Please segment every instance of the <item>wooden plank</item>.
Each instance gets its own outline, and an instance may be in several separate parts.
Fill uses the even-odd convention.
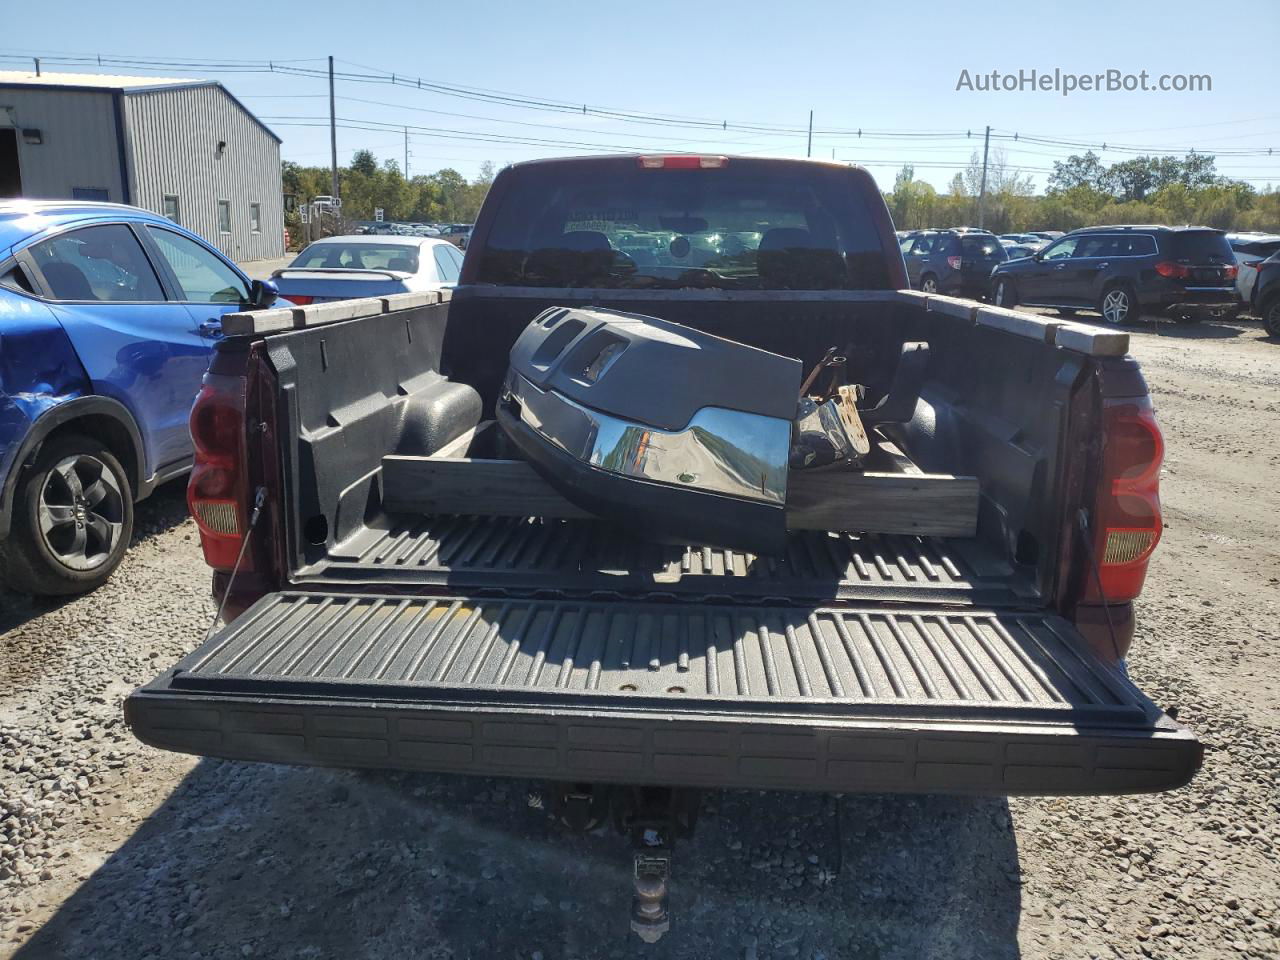
[[[979,485],[976,478],[934,474],[912,474],[845,471],[804,471],[789,476],[787,504],[787,527],[793,529],[940,536],[971,537],[976,531]]]
[[[1055,342],[1058,347],[1095,356],[1125,356],[1129,350],[1129,333],[1111,330],[1092,325],[1073,322],[1061,325],[1056,332]]]
[[[480,435],[484,433],[495,421],[483,421],[451,441],[450,441],[430,455],[436,459],[450,458],[465,458],[468,451]]]
[[[789,478],[787,521],[790,529],[966,537],[975,534],[979,485],[976,478],[945,475],[841,471],[793,473]],[[564,499],[524,461],[401,456],[383,458],[384,505],[391,512],[560,518],[575,519],[593,516]]]
[[[976,314],[977,325],[989,327],[1018,336],[1049,343],[1054,342],[1056,332],[1061,325],[1060,321],[1050,320],[1042,316],[999,307],[981,307]]]
[[[927,312],[940,313],[959,319],[973,322],[975,311],[979,304],[971,300],[935,294],[927,294],[926,307]]]
[[[222,321],[223,333],[228,336],[261,335],[380,315],[384,313],[415,309],[449,301],[452,295],[450,290],[396,294],[383,297],[362,298],[303,306],[283,307],[266,310],[225,314]]]
[[[384,506],[392,512],[558,518],[586,518],[592,515],[568,502],[523,461],[405,456],[383,457]]]

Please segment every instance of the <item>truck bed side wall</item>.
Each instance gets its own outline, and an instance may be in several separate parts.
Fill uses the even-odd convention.
[[[284,481],[295,529],[290,531],[294,561],[301,567],[323,558],[327,547],[349,535],[381,509],[380,458],[391,452],[427,454],[476,424],[480,415],[479,398],[471,388],[448,382],[438,370],[448,304],[442,303],[270,337],[266,348],[277,379],[279,423],[274,430],[282,439]]]

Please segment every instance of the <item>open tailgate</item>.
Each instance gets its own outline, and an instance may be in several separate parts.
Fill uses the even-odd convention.
[[[1094,656],[1069,623],[1053,614],[975,609],[889,610],[877,607],[796,607],[514,598],[373,596],[329,591],[271,593],[179,664],[128,697],[125,717],[139,739],[159,748],[225,758],[343,767],[370,767],[638,784],[849,791],[997,794],[1103,794],[1162,790],[1185,784],[1199,767],[1203,747],[1119,672]]]

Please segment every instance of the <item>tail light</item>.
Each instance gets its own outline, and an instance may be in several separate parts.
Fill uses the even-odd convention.
[[[1091,575],[1084,602],[1124,603],[1137,597],[1142,589],[1150,557],[1161,537],[1162,521],[1159,493],[1159,474],[1164,450],[1163,439],[1148,397],[1104,401],[1102,473],[1090,527],[1094,541],[1094,554],[1098,563],[1100,585]]]
[[[1185,279],[1191,277],[1191,269],[1189,266],[1171,261],[1159,261],[1154,266],[1155,271],[1162,277],[1180,279]]]
[[[244,540],[248,499],[245,440],[245,378],[212,374],[207,374],[190,414],[190,430],[195,451],[194,464],[188,483],[187,498],[190,512],[198,527],[206,563],[215,569],[230,570],[236,565]],[[253,563],[247,553],[241,567],[249,570]]]
[[[716,169],[726,167],[729,161],[726,156],[698,155],[646,155],[637,158],[638,166],[644,169]]]
[[[953,270],[960,270],[962,265],[962,258],[959,256],[949,256],[947,259],[948,266]]]
[[[1238,274],[1238,266],[1234,264],[1224,266],[1223,268],[1225,279],[1234,280]]]
[[[296,306],[303,306],[313,304],[315,296],[289,294],[286,298]]]

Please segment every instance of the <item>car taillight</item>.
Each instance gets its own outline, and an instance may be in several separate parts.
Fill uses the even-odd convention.
[[[637,158],[638,166],[644,169],[716,169],[726,167],[729,161],[726,156],[700,155],[646,155]]]
[[[953,270],[961,270],[962,258],[959,256],[949,256],[947,259],[948,266]]]
[[[1162,261],[1156,263],[1154,266],[1155,271],[1160,275],[1167,278],[1173,278],[1184,279],[1191,276],[1191,269],[1189,266],[1171,261]]]
[[[245,453],[245,378],[212,374],[206,375],[191,412],[189,424],[195,452],[193,468],[188,482],[187,499],[190,512],[198,527],[206,563],[215,569],[231,571],[239,557],[245,532],[248,500]],[[251,570],[252,558],[246,553],[241,568]]]
[[[1161,536],[1162,519],[1159,495],[1159,474],[1164,452],[1163,439],[1148,397],[1104,401],[1102,475],[1090,524],[1099,574],[1097,579],[1090,577],[1084,602],[1124,603],[1137,597],[1143,588],[1149,560]]]
[[[286,298],[295,305],[299,306],[303,306],[312,304],[315,298],[314,296],[290,294]]]
[[[1238,266],[1233,264],[1227,265],[1223,268],[1225,279],[1235,279],[1238,274]]]

